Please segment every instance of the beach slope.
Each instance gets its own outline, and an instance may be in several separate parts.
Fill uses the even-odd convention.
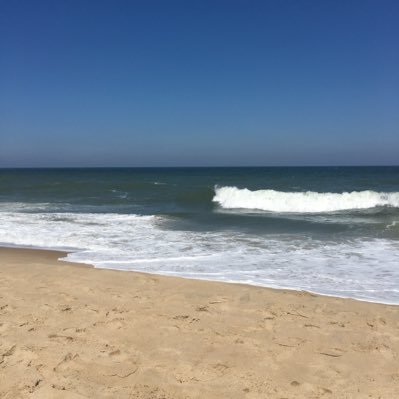
[[[16,249],[0,249],[0,398],[108,398],[163,399],[204,398],[209,399],[234,398],[399,398],[399,307],[321,296],[305,293],[248,286],[97,269],[56,261],[65,255],[60,252]]]

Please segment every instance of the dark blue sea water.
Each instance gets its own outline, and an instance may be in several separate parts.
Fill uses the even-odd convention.
[[[399,304],[399,167],[338,167],[288,168],[118,168],[96,169],[0,169],[0,244],[71,250],[68,260],[93,264],[97,267],[143,271],[182,276],[306,290],[326,294]]]

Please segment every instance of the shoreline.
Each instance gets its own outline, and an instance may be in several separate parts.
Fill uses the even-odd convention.
[[[399,395],[399,375],[397,367],[399,359],[399,308],[395,306],[322,296],[304,292],[147,274],[139,272],[127,273],[56,260],[64,252],[23,249],[0,248],[0,397],[5,399],[16,398],[112,398],[165,399],[276,398],[391,398]]]
[[[74,261],[70,261],[66,258],[69,254],[74,252],[74,250],[40,247],[35,247],[19,245],[4,245],[0,244],[0,251],[3,249],[28,250],[35,251],[41,251],[54,253],[58,253],[61,255],[56,260],[74,266],[80,266],[87,267],[99,270],[107,270],[119,272],[137,273],[146,275],[176,278],[189,280],[211,282],[209,283],[215,282],[223,284],[230,284],[261,288],[280,291],[291,291],[299,293],[302,293],[324,297],[328,297],[346,300],[352,300],[361,302],[391,306],[399,306],[399,303],[378,301],[371,299],[359,298],[322,293],[298,288],[284,287],[270,286],[244,282],[234,281],[227,281],[208,279],[197,277],[191,277],[151,272],[145,272],[138,270],[131,270],[112,268],[105,268],[97,267],[91,263],[78,262]]]

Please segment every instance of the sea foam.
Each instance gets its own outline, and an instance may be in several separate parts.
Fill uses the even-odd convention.
[[[268,189],[252,191],[246,188],[242,189],[231,186],[215,187],[215,194],[213,201],[218,203],[222,208],[229,209],[249,209],[276,212],[307,213],[315,213],[330,212],[354,209],[367,209],[382,206],[395,207],[399,207],[399,192],[385,193],[387,192],[363,191],[358,191],[339,193],[321,193],[309,191],[305,192],[284,192]]]
[[[7,212],[0,206],[0,243],[7,245],[27,246],[70,250],[66,260],[92,264],[96,267],[123,270],[133,270],[186,277],[244,283],[275,287],[301,289],[331,295],[345,296],[382,302],[399,303],[398,281],[399,277],[398,261],[399,245],[397,241],[382,239],[359,239],[343,241],[326,241],[286,234],[282,235],[275,234],[266,236],[233,231],[195,231],[171,230],[167,228],[168,218],[161,216],[142,216],[133,214],[45,212],[46,204],[41,204],[39,213],[28,212],[33,209],[37,211],[37,205],[19,204],[8,207]]]

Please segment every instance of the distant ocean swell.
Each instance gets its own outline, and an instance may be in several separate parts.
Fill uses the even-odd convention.
[[[371,190],[356,192],[333,193],[303,192],[284,192],[268,189],[252,191],[247,189],[240,189],[233,186],[217,187],[216,185],[213,201],[219,204],[222,208],[229,209],[250,209],[274,212],[307,213],[314,213],[331,212],[356,209],[366,209],[378,207],[390,207],[399,208],[399,192],[393,192],[389,193],[370,191]]]

